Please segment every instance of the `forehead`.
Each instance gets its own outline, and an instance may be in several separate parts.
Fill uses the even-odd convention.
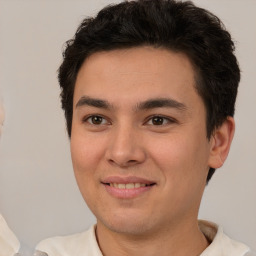
[[[122,100],[143,100],[154,97],[164,97],[169,96],[180,101],[185,98],[189,98],[193,94],[197,94],[195,88],[195,74],[193,66],[188,58],[185,54],[173,52],[169,50],[150,47],[138,47],[136,48],[126,49],[95,53],[86,59],[78,73],[75,87],[74,102],[83,95],[91,96],[101,98],[109,97],[113,99],[114,95],[118,96],[117,99]]]

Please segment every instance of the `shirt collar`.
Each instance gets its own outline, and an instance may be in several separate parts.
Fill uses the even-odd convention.
[[[210,244],[200,256],[216,256],[214,255],[223,256],[228,256],[226,255],[235,256],[241,256],[246,254],[249,250],[249,248],[244,244],[231,239],[226,235],[223,233],[223,229],[214,223],[208,221],[200,220],[199,221],[199,227],[201,231],[205,236],[210,243]]]

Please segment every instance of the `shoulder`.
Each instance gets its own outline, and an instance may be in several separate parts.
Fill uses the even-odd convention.
[[[98,246],[95,234],[95,229],[93,225],[90,229],[84,232],[71,235],[67,236],[59,236],[47,239],[40,242],[36,247],[36,251],[43,252],[50,256],[68,256],[79,255],[102,256],[102,255]],[[38,253],[34,255],[41,255],[37,252]]]
[[[222,227],[219,226],[213,223],[206,221],[200,221],[199,225],[201,230],[209,241],[211,242],[209,246],[206,249],[201,255],[202,256],[212,256],[216,255],[235,256],[250,256],[249,251],[249,247],[246,245],[242,243],[232,239],[224,233]]]

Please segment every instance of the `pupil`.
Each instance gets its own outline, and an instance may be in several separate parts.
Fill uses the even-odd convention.
[[[101,124],[102,121],[102,117],[98,116],[94,116],[92,119],[93,124]]]
[[[152,121],[154,125],[162,125],[163,123],[163,118],[161,117],[154,117]]]

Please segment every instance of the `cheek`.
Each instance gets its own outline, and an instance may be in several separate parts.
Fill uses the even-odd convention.
[[[74,132],[72,137],[71,135],[70,148],[71,146],[71,155],[74,172],[75,177],[79,188],[82,195],[85,201],[90,208],[93,208],[94,202],[95,189],[97,189],[97,173],[94,171],[97,167],[98,161],[99,148],[96,143],[92,143],[89,137],[79,136]]]
[[[163,201],[168,202],[170,207],[168,212],[173,212],[173,208],[177,209],[177,214],[182,214],[185,212],[190,212],[191,209],[195,209],[200,204],[200,200],[205,186],[207,171],[207,154],[200,147],[203,145],[198,141],[193,139],[191,140],[185,136],[177,136],[174,138],[168,138],[168,144],[165,140],[160,143],[155,142],[155,147],[152,148],[150,153],[155,165],[160,169],[162,180],[162,192]]]
[[[174,168],[178,168],[176,167],[182,168],[182,166],[186,165],[187,161],[183,161],[189,156],[189,147],[188,143],[184,137],[177,135],[170,135],[172,136],[168,136],[161,138],[156,138],[151,144],[154,146],[148,147],[150,153],[150,157],[156,162],[158,166],[162,167],[163,170],[167,170],[170,169],[170,171]]]
[[[155,145],[150,148],[150,156],[162,172],[166,182],[171,182],[182,185],[186,186],[190,183],[198,184],[193,180],[200,179],[204,180],[205,173],[207,169],[208,155],[208,148],[206,140],[198,134],[193,136],[186,136],[187,132],[182,134],[173,134],[165,138],[160,139],[156,139],[150,144]]]
[[[103,150],[102,141],[99,136],[92,136],[89,134],[81,134],[74,132],[71,137],[70,148],[71,146],[71,155],[75,171],[86,171],[86,172],[90,170],[92,171],[92,167],[93,165],[95,170],[95,164],[98,163],[100,158],[103,153]]]
[[[98,174],[96,170],[99,169],[98,167],[101,162],[100,160],[103,154],[103,147],[100,140],[95,137],[92,137],[88,135],[85,136],[74,132],[71,137],[71,141],[70,145],[71,149],[71,154],[74,172],[78,185],[83,196],[86,201],[90,193],[93,193],[93,190],[96,189],[98,180],[97,176]]]

